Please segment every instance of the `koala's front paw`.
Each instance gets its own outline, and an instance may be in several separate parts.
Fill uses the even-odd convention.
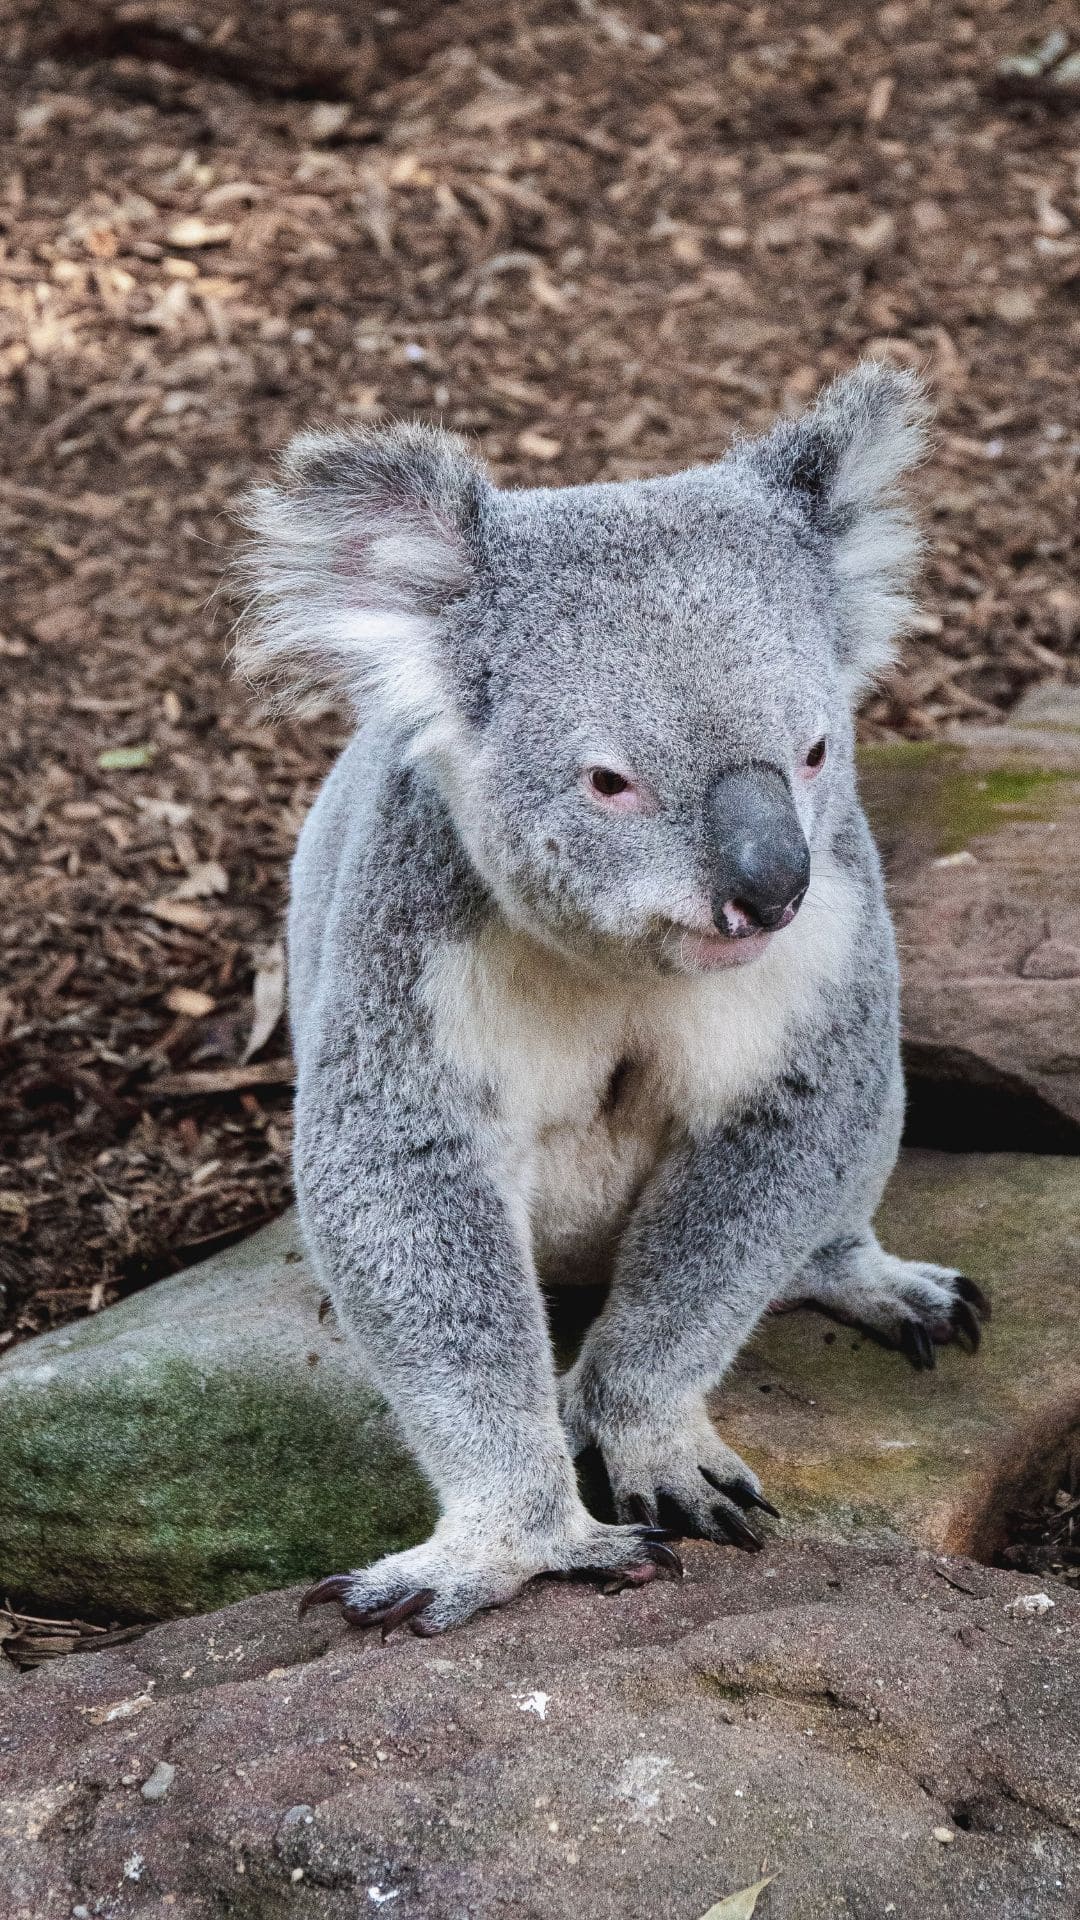
[[[676,1533],[696,1536],[758,1552],[765,1542],[744,1516],[755,1508],[779,1519],[778,1511],[763,1494],[758,1476],[717,1436],[703,1401],[691,1412],[670,1420],[617,1420],[586,1412],[572,1389],[564,1400],[563,1419],[575,1454],[594,1444],[602,1455],[618,1517],[645,1525],[668,1522]]]
[[[504,1605],[530,1580],[544,1573],[597,1579],[613,1588],[648,1584],[664,1566],[681,1576],[682,1564],[667,1542],[670,1530],[650,1525],[603,1525],[582,1510],[580,1519],[566,1531],[541,1540],[498,1538],[490,1544],[480,1544],[475,1531],[441,1523],[427,1543],[383,1558],[369,1568],[327,1577],[310,1589],[300,1601],[301,1614],[314,1605],[337,1602],[349,1623],[360,1627],[381,1626],[383,1640],[397,1627],[407,1624],[415,1635],[431,1636],[463,1623],[474,1613]]]

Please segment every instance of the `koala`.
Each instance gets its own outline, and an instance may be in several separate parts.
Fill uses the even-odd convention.
[[[296,1069],[295,1191],[310,1260],[439,1498],[440,1518],[426,1543],[319,1582],[305,1603],[338,1602],[351,1623],[436,1633],[503,1602],[544,1572],[635,1585],[680,1568],[671,1530],[756,1549],[750,1509],[776,1514],[753,1471],[717,1434],[705,1402],[771,1304],[810,1300],[932,1367],[936,1342],[976,1348],[989,1302],[953,1269],[886,1253],[870,1224],[898,1151],[903,1111],[896,954],[878,859],[856,792],[853,709],[904,625],[917,539],[895,489],[922,449],[925,406],[917,380],[870,362],[832,384],[808,413],[734,446],[716,465],[642,481],[503,491],[459,438],[421,425],[300,435],[249,507],[255,610],[245,662],[286,700],[341,688],[356,706],[357,728],[305,821],[293,867],[288,944]],[[569,1371],[556,1378],[542,1289],[602,1279],[608,1295]],[[615,1510],[609,1524],[582,1503],[574,1461],[586,1448],[602,1457]]]

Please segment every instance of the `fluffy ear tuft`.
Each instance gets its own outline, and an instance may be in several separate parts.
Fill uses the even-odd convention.
[[[462,441],[439,430],[410,424],[382,430],[306,432],[294,439],[281,460],[279,481],[253,491],[242,512],[252,538],[242,565],[253,594],[237,661],[278,707],[295,708],[343,690],[360,711],[377,704],[387,717],[415,732],[449,716],[452,700],[439,647],[441,617],[449,604],[467,591],[474,574],[478,531],[491,483]]]
[[[895,493],[899,479],[923,456],[930,407],[919,377],[869,360],[828,386],[812,410],[792,422],[784,422],[746,451],[767,480],[796,497],[812,525],[830,542],[839,596],[841,658],[853,697],[892,662],[895,638],[915,611],[908,592],[921,547],[917,529]]]

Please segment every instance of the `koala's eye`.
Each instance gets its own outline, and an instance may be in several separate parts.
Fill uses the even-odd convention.
[[[592,791],[603,798],[611,799],[631,791],[631,784],[625,777],[610,769],[602,767],[595,767],[588,770],[588,779]]]
[[[817,771],[825,761],[827,750],[827,739],[823,737],[810,748],[805,757],[805,767],[812,772]]]
[[[584,769],[582,777],[586,789],[593,802],[610,811],[628,812],[645,810],[648,799],[629,777],[611,768],[603,766],[592,766]]]

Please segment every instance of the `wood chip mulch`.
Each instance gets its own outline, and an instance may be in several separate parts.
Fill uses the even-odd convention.
[[[21,1672],[73,1654],[103,1650],[141,1637],[148,1629],[148,1623],[121,1624],[107,1627],[77,1618],[49,1618],[20,1612],[8,1605],[0,1607],[0,1654]]]
[[[273,1012],[285,869],[299,823],[342,736],[337,719],[270,729],[226,670],[232,609],[221,593],[237,496],[301,422],[423,415],[471,434],[508,483],[616,477],[706,460],[868,350],[927,369],[941,407],[937,448],[923,480],[931,548],[923,619],[902,672],[868,710],[866,729],[926,736],[955,718],[995,719],[1034,678],[1076,671],[1080,303],[1080,123],[1067,95],[1068,47],[1018,70],[1008,66],[1066,21],[1060,5],[890,0],[884,5],[541,0],[299,8],[257,0],[232,10],[217,0],[7,0],[0,8],[0,402],[3,412],[0,638],[0,955],[0,1344],[84,1313],[244,1232],[286,1204],[289,1136],[288,1042]]]

